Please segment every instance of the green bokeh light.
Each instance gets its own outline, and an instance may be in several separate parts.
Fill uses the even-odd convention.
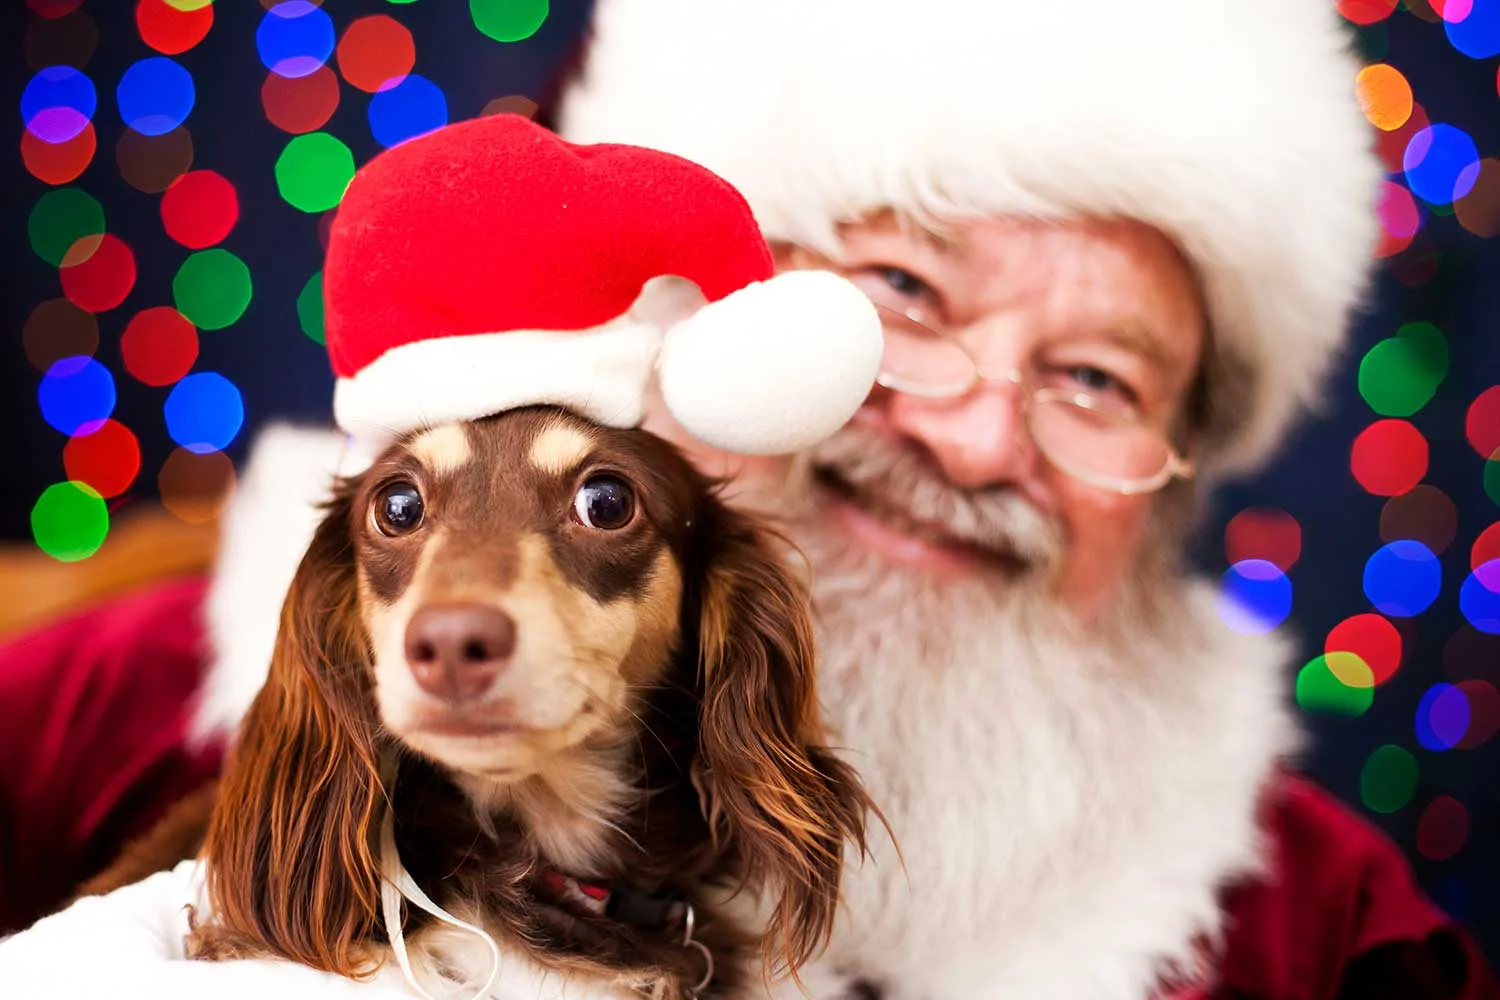
[[[50,191],[37,200],[28,220],[28,234],[31,245],[38,256],[51,265],[60,266],[67,252],[79,238],[105,233],[104,210],[98,201],[82,189],[69,187]]]
[[[1341,681],[1329,665],[1326,656],[1319,655],[1308,662],[1299,672],[1296,679],[1295,694],[1297,702],[1304,711],[1320,714],[1359,716],[1369,709],[1374,699],[1373,686],[1350,686]]]
[[[274,168],[278,189],[283,199],[297,209],[310,213],[324,212],[337,206],[355,173],[354,159],[348,147],[336,137],[323,132],[313,132],[292,138],[278,158]]]
[[[1410,417],[1429,402],[1446,376],[1450,360],[1449,349],[1441,330],[1428,322],[1414,322],[1403,325],[1395,336],[1378,342],[1361,361],[1358,374],[1358,385],[1361,395],[1374,412],[1387,417]]]
[[[243,315],[254,293],[249,269],[237,256],[226,250],[215,248],[191,254],[182,264],[173,280],[172,287],[175,307],[189,320],[200,329],[212,330],[221,329],[234,323]]]
[[[319,344],[325,344],[323,285],[323,274],[320,270],[311,277],[297,297],[296,306],[301,330],[309,338]]]
[[[534,35],[545,21],[549,13],[549,0],[469,0],[471,16],[476,27],[484,34],[500,42],[515,42],[524,40]]]
[[[1365,762],[1360,775],[1361,799],[1367,809],[1382,814],[1395,812],[1407,804],[1415,793],[1418,781],[1418,763],[1409,751],[1394,745],[1386,744],[1376,749]]]
[[[1495,504],[1500,505],[1500,452],[1496,452],[1485,464],[1483,475],[1484,490]]]
[[[81,560],[93,555],[102,545],[109,530],[109,513],[105,502],[99,493],[87,484],[69,481],[52,485],[43,492],[32,509],[30,519],[34,539],[40,549],[59,561],[70,562]]]

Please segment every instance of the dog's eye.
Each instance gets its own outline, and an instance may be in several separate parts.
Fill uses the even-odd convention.
[[[611,476],[602,475],[592,477],[585,481],[574,496],[573,513],[584,526],[601,530],[616,530],[624,527],[631,521],[635,508],[634,496],[629,486],[621,480]]]
[[[373,512],[377,526],[385,535],[392,536],[408,533],[420,525],[423,517],[423,502],[416,488],[408,483],[396,483],[382,489],[376,497]]]

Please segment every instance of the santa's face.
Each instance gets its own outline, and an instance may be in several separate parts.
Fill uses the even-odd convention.
[[[707,472],[731,475],[745,498],[785,519],[820,576],[856,570],[870,582],[903,580],[915,591],[980,588],[995,594],[1030,594],[1086,620],[1102,615],[1149,563],[1149,548],[1180,541],[1162,537],[1162,506],[1181,494],[1180,483],[1162,492],[1123,494],[1066,473],[1038,449],[1025,401],[1040,386],[1055,397],[1085,394],[1123,412],[1179,450],[1189,450],[1184,412],[1204,350],[1205,322],[1192,274],[1175,248],[1153,228],[1125,221],[1032,222],[1002,219],[964,221],[944,227],[942,239],[884,217],[845,230],[839,268],[883,305],[916,315],[960,344],[981,372],[1017,373],[1027,388],[1003,379],[980,380],[968,393],[945,399],[879,389],[841,434],[793,460],[744,459],[697,447],[667,420],[651,425],[690,449]]]

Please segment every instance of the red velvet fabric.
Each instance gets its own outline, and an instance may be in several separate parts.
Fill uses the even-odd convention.
[[[125,839],[146,830],[169,805],[217,772],[218,753],[189,753],[182,740],[192,695],[204,672],[205,652],[201,608],[206,584],[193,579],[158,587],[101,605],[0,647],[0,934],[26,925],[63,900],[77,883],[97,871]],[[1267,791],[1263,819],[1272,856],[1271,876],[1226,893],[1227,933],[1211,983],[1164,995],[1177,1000],[1497,1000],[1500,990],[1473,940],[1423,896],[1402,853],[1379,830],[1304,779],[1285,775]]]
[[[455,124],[380,153],[360,170],[342,200],[331,232],[324,274],[327,342],[335,375],[350,377],[388,350],[407,343],[441,337],[515,330],[587,330],[624,315],[650,278],[675,274],[694,280],[710,302],[772,275],[772,258],[748,205],[733,187],[700,166],[663,152],[622,145],[574,145],[518,115],[500,114]]]

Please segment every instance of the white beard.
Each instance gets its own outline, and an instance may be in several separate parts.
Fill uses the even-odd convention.
[[[826,719],[888,821],[900,849],[877,826],[868,862],[853,860],[831,949],[803,979],[816,1000],[837,1000],[852,979],[868,980],[888,1000],[965,1000],[991,997],[1096,1000],[1147,1000],[1166,974],[1194,974],[1221,931],[1217,889],[1259,868],[1264,852],[1256,822],[1256,802],[1275,764],[1296,745],[1296,730],[1281,699],[1284,648],[1278,640],[1234,634],[1221,623],[1212,587],[1183,580],[1160,560],[1127,583],[1113,615],[1085,631],[1059,611],[1040,570],[1017,579],[936,583],[883,564],[875,554],[853,553],[784,484],[768,498],[792,521],[791,536],[817,569],[813,585],[820,632],[820,680]],[[781,995],[800,995],[788,982]]]

